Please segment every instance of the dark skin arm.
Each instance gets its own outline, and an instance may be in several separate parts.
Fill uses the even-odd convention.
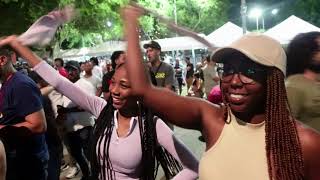
[[[305,173],[306,179],[311,180],[319,180],[320,178],[320,170],[319,172],[320,166],[320,134],[314,130],[308,127],[306,127],[300,123],[298,123],[297,127],[301,145],[302,147],[302,151],[304,159]]]
[[[6,161],[6,156],[4,146],[2,142],[0,140],[0,180],[5,180],[6,178],[5,179],[6,175],[6,168],[7,170],[6,166],[7,168]]]
[[[145,73],[143,62],[141,61],[142,57],[140,49],[139,42],[138,34],[136,30],[138,27],[138,18],[141,14],[141,12],[134,8],[130,7],[123,10],[123,17],[125,26],[126,36],[128,43],[127,57],[128,57],[127,65],[128,75],[131,82],[133,94],[141,98],[144,104],[151,108],[156,112],[158,112],[161,118],[165,119],[177,125],[185,128],[189,128],[201,130],[203,114],[204,114],[203,110],[206,107],[211,106],[207,102],[200,100],[192,98],[188,98],[179,96],[172,92],[159,88],[153,87],[149,81]]]
[[[224,113],[223,108],[214,105],[204,100],[198,98],[184,97],[178,95],[164,88],[157,88],[152,86],[146,75],[144,65],[143,65],[138,33],[137,31],[138,27],[138,18],[141,16],[142,12],[133,7],[128,7],[123,10],[122,15],[124,22],[126,38],[128,42],[126,67],[131,85],[132,94],[142,100],[145,105],[152,109],[160,117],[174,124],[184,128],[200,130],[204,136],[208,150],[213,145],[214,145],[220,134],[225,123],[224,120]]]

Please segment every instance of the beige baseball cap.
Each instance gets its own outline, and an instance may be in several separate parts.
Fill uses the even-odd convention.
[[[285,76],[286,72],[286,54],[284,50],[279,42],[267,36],[261,34],[251,33],[241,37],[241,38],[234,42],[229,46],[222,48],[217,49],[212,55],[211,57],[214,61],[221,62],[221,58],[226,54],[231,52],[235,50],[241,52],[255,62],[266,66],[275,67],[281,70]]]

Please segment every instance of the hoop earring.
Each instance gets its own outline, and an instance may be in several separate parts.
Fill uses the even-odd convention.
[[[230,105],[226,104],[224,110],[225,111],[224,114],[224,119],[226,124],[230,124],[231,122],[231,116],[229,110],[230,112],[229,106]]]

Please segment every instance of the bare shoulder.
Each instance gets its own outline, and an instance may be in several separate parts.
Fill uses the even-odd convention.
[[[306,179],[314,180],[316,179],[320,179],[320,172],[318,171],[320,168],[320,133],[315,130],[302,124],[303,123],[298,122],[297,125],[298,134],[299,136],[302,149],[302,152],[304,160],[305,171]]]
[[[5,149],[3,144],[1,140],[0,141],[0,161],[4,159],[2,158],[6,158],[4,157],[2,156],[5,156]]]
[[[207,148],[208,148],[215,144],[215,143],[218,139],[219,138],[225,123],[224,119],[225,115],[225,106],[221,105],[222,106],[218,105],[207,102],[206,104],[202,105],[202,116],[203,114],[202,121],[202,133],[207,143]]]
[[[0,140],[0,180],[5,180],[6,172],[6,155],[4,146],[2,142]]]
[[[205,100],[201,99],[198,101],[202,101],[199,104],[199,106],[201,110],[202,118],[203,122],[202,123],[204,126],[209,125],[214,125],[220,122],[223,122],[220,120],[223,120],[225,107],[224,105],[220,105],[214,104]]]
[[[302,123],[297,121],[297,129],[299,137],[301,142],[302,148],[310,149],[317,148],[319,151],[320,149],[320,133],[315,130],[314,129],[307,126]]]

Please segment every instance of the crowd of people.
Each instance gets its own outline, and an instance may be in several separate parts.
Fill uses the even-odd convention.
[[[96,56],[85,62],[70,61],[66,62],[61,58],[57,58],[52,62],[42,60],[19,41],[15,35],[0,39],[0,78],[1,82],[0,111],[0,179],[17,180],[58,180],[62,170],[68,169],[67,178],[74,178],[81,169],[82,180],[119,180],[151,180],[156,178],[159,164],[164,172],[164,179],[190,180],[198,178],[202,180],[222,179],[226,180],[233,179],[316,180],[320,179],[320,32],[303,33],[296,36],[285,49],[276,41],[266,36],[258,34],[247,34],[227,47],[220,48],[211,54],[204,56],[203,61],[196,64],[191,63],[189,57],[185,57],[184,61],[176,60],[173,66],[161,60],[161,45],[153,40],[143,45],[147,61],[143,61],[137,29],[139,25],[138,19],[143,13],[139,8],[128,6],[123,9],[122,15],[126,39],[128,43],[127,51],[114,51],[110,58],[111,65],[102,70]],[[206,150],[199,161],[182,141],[175,136],[173,125],[200,131],[206,146]],[[64,147],[70,154],[67,159],[63,156]],[[28,63],[21,62],[14,64],[18,56]]]

